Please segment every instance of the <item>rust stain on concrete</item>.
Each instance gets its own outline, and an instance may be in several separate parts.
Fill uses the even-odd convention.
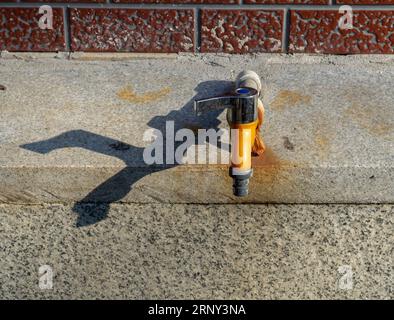
[[[336,134],[332,127],[328,123],[330,122],[324,120],[321,114],[317,119],[312,120],[314,124],[314,128],[313,132],[314,138],[314,143],[317,148],[317,152],[320,159],[325,159],[327,158],[331,148],[331,143],[335,138]]]
[[[275,194],[279,192],[283,195],[291,194],[294,193],[296,182],[295,180],[296,176],[296,169],[301,166],[301,165],[288,160],[281,159],[270,147],[266,147],[264,154],[258,157],[252,158],[252,166],[254,170],[253,176],[251,179],[251,189],[256,188],[264,188],[264,192],[267,199],[271,198],[275,198]]]
[[[256,171],[261,171],[271,176],[278,175],[282,170],[286,170],[290,168],[293,168],[297,166],[296,164],[290,161],[281,159],[270,147],[266,147],[265,152],[260,156],[252,157],[252,167],[256,169]]]
[[[329,141],[330,143],[330,141],[327,136],[322,133],[323,132],[317,132],[315,136],[315,143],[317,146],[319,150],[319,154],[321,158],[322,158],[326,157],[330,148]]]
[[[136,104],[145,104],[160,100],[162,98],[169,94],[171,92],[171,88],[169,87],[165,87],[159,90],[147,92],[142,94],[139,94],[135,93],[135,92],[131,86],[126,86],[118,91],[117,95],[120,99]]]
[[[270,105],[271,108],[280,111],[282,111],[288,107],[291,107],[296,106],[302,104],[310,104],[311,102],[311,96],[302,94],[301,92],[297,91],[285,90],[281,90]]]
[[[252,163],[253,167],[279,167],[284,166],[285,162],[279,158],[276,154],[270,147],[266,147],[265,151],[261,156],[255,157],[252,158]]]
[[[298,175],[296,171],[303,166],[290,160],[281,159],[272,148],[266,147],[264,154],[260,156],[252,157],[252,166],[254,170],[253,175],[250,180],[250,195],[257,192],[256,190],[263,188],[264,198],[264,202],[270,202],[270,199],[278,199],[278,194],[285,195],[291,195],[297,192],[298,188],[296,184],[296,179]],[[174,174],[180,177],[184,176],[185,171],[190,172],[205,172],[216,175],[217,181],[223,181],[214,191],[237,203],[245,203],[250,202],[251,197],[242,198],[238,198],[232,195],[230,178],[228,171],[229,165],[223,164],[186,164],[178,166],[178,170],[174,170]],[[205,183],[203,174],[201,177],[201,183]],[[199,180],[196,180],[192,183],[198,183]]]
[[[350,107],[345,110],[345,116],[350,119],[364,129],[368,131],[371,135],[378,136],[384,136],[394,131],[394,121],[388,117],[386,111],[385,113],[383,109],[376,106],[372,106],[353,102]]]

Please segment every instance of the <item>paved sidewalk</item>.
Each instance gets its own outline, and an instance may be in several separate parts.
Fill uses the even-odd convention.
[[[139,205],[112,204],[107,219],[92,225],[91,204],[83,207],[86,228],[74,228],[77,217],[70,206],[52,204],[27,206],[17,205],[0,205],[0,298],[93,298],[168,299],[173,298],[194,299],[320,299],[325,298],[394,299],[393,245],[394,239],[394,205],[165,205],[161,204]],[[54,274],[52,290],[43,290],[38,287],[40,265],[50,265]]]

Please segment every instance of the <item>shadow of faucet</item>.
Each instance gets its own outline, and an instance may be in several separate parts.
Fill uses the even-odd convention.
[[[136,170],[135,163],[143,162],[143,156],[144,148],[138,147],[110,138],[84,130],[71,130],[46,140],[20,145],[24,149],[42,154],[46,154],[56,149],[69,148],[81,148],[105,155],[115,157],[123,161],[126,167],[98,186],[83,198],[74,204],[73,211],[78,214],[76,226],[81,227],[97,223],[107,217],[111,203],[119,201],[127,195],[138,180],[151,173],[171,168],[177,165],[147,165]],[[194,100],[227,93],[233,89],[233,82],[227,81],[208,81],[200,83],[195,89],[196,93],[180,110],[174,110],[163,116],[155,116],[147,123],[151,128],[159,130],[163,133],[163,144],[166,145],[165,136],[166,121],[173,121],[175,132],[182,128],[194,126],[198,128],[213,128],[217,130],[221,122],[218,118],[222,111],[213,111],[206,116],[196,117],[194,110]],[[163,159],[166,159],[165,148],[163,148]],[[175,150],[182,141],[175,143]],[[219,144],[219,148],[224,146]]]

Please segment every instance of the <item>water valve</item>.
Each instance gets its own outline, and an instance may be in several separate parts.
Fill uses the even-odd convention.
[[[259,76],[254,71],[243,71],[237,77],[235,83],[235,89],[234,93],[226,96],[213,97],[195,101],[195,110],[198,115],[214,110],[223,110],[227,109],[227,120],[231,129],[231,164],[229,173],[233,180],[233,194],[240,197],[248,195],[249,180],[253,172],[251,161],[252,153],[260,155],[264,152],[265,148],[263,141],[259,134],[259,130],[262,124],[264,115],[264,109],[261,101],[259,97],[261,89],[261,84]]]

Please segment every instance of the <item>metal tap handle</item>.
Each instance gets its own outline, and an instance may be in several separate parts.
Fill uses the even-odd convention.
[[[194,103],[196,113],[198,116],[210,111],[217,110],[221,110],[228,109],[228,113],[230,114],[229,119],[232,123],[248,123],[254,121],[257,117],[257,108],[258,92],[256,89],[252,88],[241,87],[236,89],[235,95],[209,98],[205,99],[197,100]]]
[[[203,99],[199,100],[195,100],[194,105],[196,114],[199,116],[205,113],[216,110],[223,110],[227,108],[231,108],[235,105],[236,105],[239,98],[238,96],[223,96],[221,97],[216,97]]]

